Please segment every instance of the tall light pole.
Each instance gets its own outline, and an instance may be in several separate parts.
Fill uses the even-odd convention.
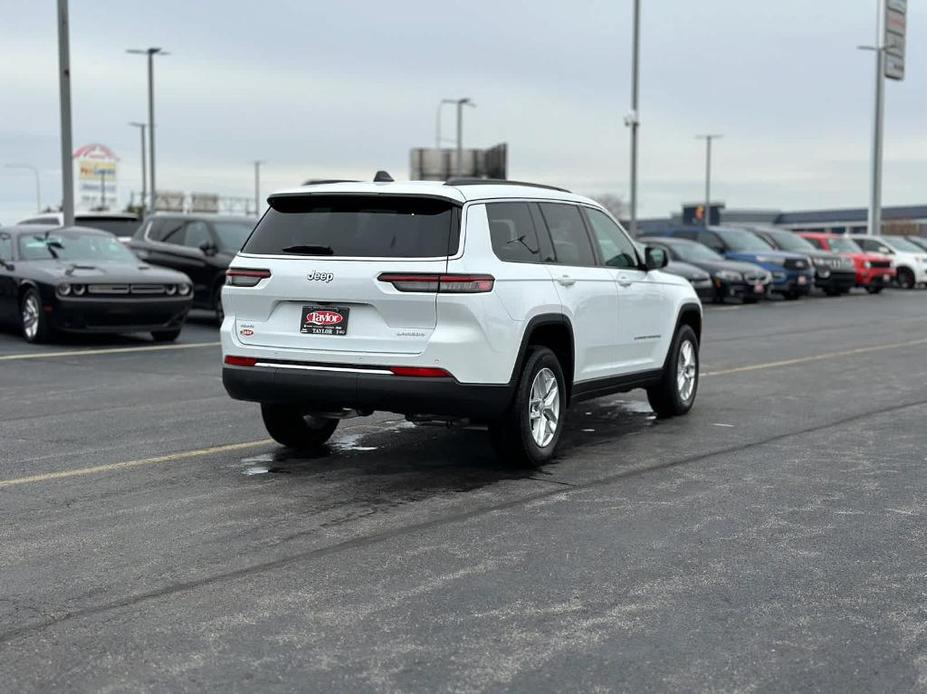
[[[36,196],[36,207],[38,212],[41,212],[42,208],[41,201],[41,193],[39,172],[37,168],[28,164],[20,164],[7,164],[5,168],[29,170],[33,172],[35,180]]]
[[[711,162],[712,140],[720,138],[724,136],[720,134],[707,134],[695,136],[699,139],[704,139],[706,142],[706,166],[705,189],[705,202],[704,225],[707,229],[710,225],[711,211]]]
[[[885,0],[877,0],[876,42],[874,46],[858,46],[863,50],[872,50],[875,54],[875,95],[873,129],[873,137],[871,153],[870,194],[867,229],[867,234],[872,235],[881,234],[882,220],[881,200],[882,186],[883,139],[884,121],[884,91],[885,53],[883,21],[886,15]]]
[[[450,104],[457,104],[456,100],[452,99],[442,99],[437,106],[436,115],[436,149],[441,149],[442,145],[442,120],[443,106]]]
[[[161,48],[151,47],[146,49],[127,49],[127,53],[134,54],[147,55],[148,89],[148,105],[149,117],[148,121],[150,185],[150,202],[149,211],[155,212],[156,206],[155,126],[154,115],[153,59],[155,55],[170,55]]]
[[[637,188],[638,158],[639,101],[639,68],[640,46],[640,0],[634,0],[632,56],[632,77],[631,112],[625,117],[625,123],[631,130],[631,163],[630,186],[630,231],[632,238],[637,236],[637,204],[638,192]]]
[[[477,107],[469,97],[456,100],[457,110],[457,176],[463,176],[463,107],[466,105],[472,107]]]
[[[74,226],[74,204],[72,146],[71,105],[68,4],[67,0],[58,0],[57,5],[59,61],[60,132],[62,180],[62,209],[64,226]]]
[[[127,125],[138,128],[140,132],[141,165],[142,179],[141,204],[141,210],[142,216],[144,216],[146,207],[147,187],[147,174],[146,155],[145,138],[146,124],[138,122],[131,122]]]
[[[260,219],[260,167],[263,161],[257,160],[254,163],[254,185],[255,207],[255,215]]]

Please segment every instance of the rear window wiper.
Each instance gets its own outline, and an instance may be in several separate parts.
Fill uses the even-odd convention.
[[[334,252],[332,248],[328,246],[316,245],[293,245],[282,249],[282,253],[287,253],[307,255],[334,255]]]

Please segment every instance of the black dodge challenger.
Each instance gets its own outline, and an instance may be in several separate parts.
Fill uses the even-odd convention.
[[[111,333],[150,332],[155,341],[173,341],[178,337],[192,302],[192,286],[188,277],[180,272],[154,267],[140,261],[111,233],[80,227],[64,228],[30,225],[0,228],[0,321],[18,326],[28,342],[45,342],[57,332]]]

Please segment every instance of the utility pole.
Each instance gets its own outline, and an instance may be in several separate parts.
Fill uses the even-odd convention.
[[[155,143],[154,98],[154,86],[153,59],[155,55],[165,56],[170,54],[158,47],[151,47],[146,49],[127,49],[127,53],[143,55],[147,55],[148,93],[148,106],[149,116],[148,120],[150,185],[150,203],[149,210],[153,213],[156,209],[156,190]]]
[[[884,31],[883,21],[886,15],[885,0],[877,0],[876,42],[874,46],[859,46],[864,50],[872,50],[875,54],[875,94],[872,147],[871,151],[870,200],[868,214],[867,235],[881,235],[882,223],[882,212],[881,208],[883,151],[885,58]]]
[[[704,139],[706,142],[706,165],[705,188],[705,201],[704,224],[706,229],[710,226],[711,210],[711,163],[712,141],[723,136],[719,134],[708,134],[704,135],[698,135],[696,139]]]
[[[633,34],[632,51],[632,79],[631,112],[625,117],[625,123],[631,130],[631,162],[630,185],[630,233],[633,238],[637,236],[638,166],[638,131],[640,123],[639,118],[639,68],[640,46],[640,0],[634,0]]]
[[[74,226],[74,206],[71,109],[68,0],[57,0],[58,28],[60,121],[61,158],[62,176],[62,209],[64,226]]]
[[[256,160],[254,163],[254,188],[255,210],[255,214],[259,219],[261,215],[260,208],[261,210],[260,197],[260,167],[263,161]]]
[[[436,149],[441,150],[443,142],[442,133],[442,118],[443,106],[449,104],[457,104],[456,100],[452,99],[442,99],[437,106],[436,117]]]
[[[101,179],[101,200],[100,209],[101,211],[106,209],[106,198],[105,179],[106,173],[104,169],[101,169],[100,173]]]
[[[145,138],[146,124],[138,122],[129,122],[130,126],[138,128],[140,132],[141,170],[142,176],[141,207],[141,216],[144,217],[146,208],[147,186],[147,174],[146,155]]]
[[[38,212],[42,212],[40,179],[39,170],[34,166],[27,164],[7,164],[5,168],[31,170],[35,178],[36,198],[36,208]]]

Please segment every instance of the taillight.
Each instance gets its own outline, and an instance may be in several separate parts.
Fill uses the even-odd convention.
[[[492,291],[494,284],[494,276],[482,274],[436,274],[414,273],[381,273],[378,277],[378,281],[391,283],[398,291],[405,292],[469,293],[483,293]]]
[[[388,368],[395,375],[400,376],[433,378],[438,377],[451,377],[450,373],[445,370],[440,368],[422,367],[404,367],[399,366]]]
[[[251,367],[255,366],[258,360],[252,357],[246,357],[229,355],[225,357],[224,362],[226,365],[246,367]]]
[[[226,273],[226,283],[232,286],[243,287],[254,287],[262,280],[271,277],[271,272],[266,269],[249,269],[229,268]]]

